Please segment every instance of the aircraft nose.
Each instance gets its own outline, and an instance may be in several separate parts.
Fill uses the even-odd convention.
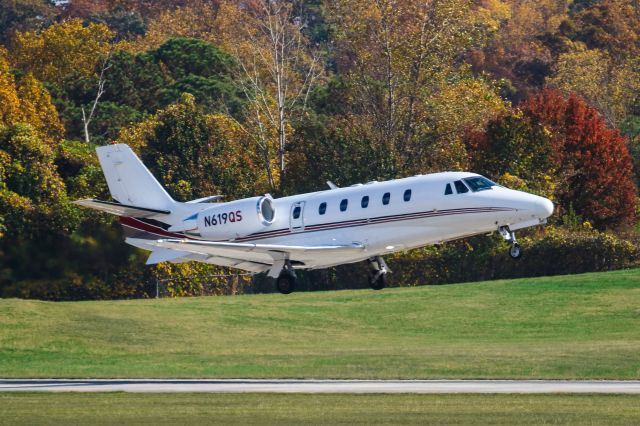
[[[535,212],[541,219],[545,219],[551,216],[554,210],[554,206],[552,202],[548,199],[543,197],[536,197],[536,201],[534,202],[535,206]]]

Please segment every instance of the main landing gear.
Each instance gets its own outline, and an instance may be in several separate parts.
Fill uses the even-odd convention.
[[[381,256],[377,256],[368,260],[370,269],[368,277],[369,286],[375,290],[381,290],[386,286],[387,280],[386,276],[390,271],[384,260]]]
[[[522,255],[522,247],[517,243],[516,239],[515,232],[511,231],[507,226],[501,226],[499,229],[500,234],[502,235],[504,239],[511,242],[511,246],[509,249],[509,254],[511,258],[515,259],[519,259]]]
[[[279,292],[283,294],[288,294],[292,293],[295,289],[296,281],[296,277],[295,272],[290,262],[288,260],[285,265],[280,274],[276,280],[276,286]]]

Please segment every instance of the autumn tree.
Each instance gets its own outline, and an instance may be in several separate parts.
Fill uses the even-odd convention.
[[[529,98],[521,107],[525,113],[551,131],[554,149],[559,157],[559,185],[556,192],[557,201],[567,210],[571,204],[576,212],[593,221],[596,226],[602,228],[631,223],[635,219],[636,189],[633,179],[633,169],[631,159],[624,139],[617,130],[607,126],[605,121],[595,108],[591,107],[581,98],[575,95],[566,97],[556,90],[547,89]]]
[[[50,141],[56,141],[61,139],[64,134],[64,129],[59,119],[58,113],[54,105],[51,97],[49,93],[43,86],[31,73],[28,73],[21,78],[17,89],[17,93],[21,101],[21,121],[28,123],[43,135],[46,135]]]
[[[597,108],[611,126],[620,127],[633,111],[640,92],[640,56],[616,64],[607,52],[597,49],[585,50],[580,48],[573,51],[560,55],[556,67],[555,75],[546,80],[549,86],[559,88],[566,92],[575,92],[587,100]]]
[[[44,27],[51,23],[58,13],[53,3],[47,0],[0,0],[0,43],[4,44],[9,40],[15,31],[23,31],[39,29]]]
[[[217,42],[219,38],[217,29],[215,24],[218,10],[216,2],[204,1],[194,1],[175,9],[162,11],[149,17],[146,22],[146,28],[144,36],[137,39],[128,41],[124,44],[128,50],[139,53],[157,49],[171,38],[181,37],[202,39],[211,42]]]
[[[6,52],[0,47],[0,126],[11,126],[18,123],[26,123],[33,127],[39,134],[43,141],[51,146],[61,138],[64,130],[52,101],[51,97],[41,83],[34,78],[32,74],[28,73],[17,80],[10,68]]]
[[[569,39],[554,37],[567,19],[569,11],[569,2],[562,0],[520,1],[512,0],[502,1],[494,0],[492,1],[481,1],[497,26],[486,46],[474,50],[468,57],[476,72],[486,72],[496,79],[504,79],[506,83],[504,93],[513,101],[518,101],[527,97],[528,91],[540,89],[543,85],[547,76],[551,74],[556,55],[566,50],[563,43],[571,43]],[[549,41],[553,37],[553,44]]]
[[[494,106],[502,103],[492,88],[480,81],[471,81],[473,76],[461,62],[461,57],[468,49],[481,43],[488,28],[483,14],[477,14],[471,3],[465,0],[437,0],[422,2],[391,0],[371,2],[356,0],[336,0],[329,2],[329,21],[332,26],[337,49],[336,56],[338,71],[345,76],[349,93],[350,113],[367,117],[374,134],[377,146],[384,147],[389,156],[386,167],[390,176],[461,166],[465,156],[459,137],[465,130],[453,124],[455,120],[461,125],[478,121],[482,122],[496,114],[492,107],[478,109],[484,118],[477,117],[471,99]],[[431,155],[437,151],[447,155],[439,162]],[[455,110],[468,112],[476,117],[464,117],[464,113],[450,115]]]
[[[293,2],[285,0],[255,1],[242,5],[229,1],[222,2],[218,14],[217,25],[219,29],[222,46],[234,54],[238,63],[238,79],[248,103],[247,123],[249,132],[255,136],[256,145],[263,158],[263,163],[273,189],[284,180],[287,164],[286,156],[293,123],[306,110],[309,93],[316,83],[321,71],[318,54],[308,41],[303,31],[306,24],[295,12]]]
[[[573,28],[572,39],[582,42],[590,49],[598,49],[606,51],[616,63],[623,62],[626,58],[637,56],[640,51],[640,5],[637,0],[602,0],[591,4],[577,12],[573,19],[574,23]]]
[[[94,73],[97,65],[112,48],[110,42],[114,35],[104,24],[90,24],[85,27],[80,19],[73,19],[62,23],[53,25],[40,32],[36,31],[17,32],[14,37],[12,49],[12,58],[18,67],[33,74],[37,79],[61,86],[66,78],[73,74],[88,77]]]

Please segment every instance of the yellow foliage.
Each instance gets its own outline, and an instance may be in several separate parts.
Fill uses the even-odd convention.
[[[73,19],[62,23],[53,25],[41,32],[17,32],[13,42],[13,59],[18,66],[27,71],[31,72],[40,80],[61,84],[67,76],[76,73],[87,77],[93,74],[98,63],[111,49],[110,41],[115,36],[106,25],[92,23],[85,27],[81,19]]]
[[[209,41],[216,42],[218,33],[215,29],[215,25],[216,13],[213,5],[209,4],[199,5],[197,9],[192,7],[184,7],[169,11],[166,11],[150,22],[146,34],[142,37],[134,41],[126,42],[122,42],[122,47],[127,50],[134,52],[142,52],[158,48],[171,37],[187,37],[200,38]]]
[[[129,145],[133,151],[139,155],[146,144],[146,140],[152,137],[153,134],[158,123],[156,116],[152,116],[133,126],[125,127],[120,130],[118,137],[118,143],[123,143]]]
[[[497,183],[511,189],[526,191],[529,189],[525,181],[517,176],[511,174],[506,171],[503,175],[498,178]]]
[[[510,105],[508,101],[503,100],[494,89],[483,81],[476,79],[466,79],[450,84],[444,84],[431,100],[433,106],[432,113],[435,122],[439,128],[439,133],[445,134],[458,135],[467,130],[481,131],[488,121],[507,111]]]
[[[20,81],[18,92],[21,102],[21,121],[31,124],[33,127],[43,135],[46,135],[53,139],[59,139],[63,137],[64,133],[64,128],[60,120],[56,109],[49,94],[39,81],[38,82],[30,72]]]
[[[549,79],[548,84],[564,90],[578,93],[599,110],[610,124],[617,127],[627,116],[630,109],[634,107],[638,92],[640,92],[640,58],[634,58],[620,64],[614,64],[610,56],[605,52],[598,49],[586,49],[578,43],[573,51],[560,55],[557,63],[555,76]]]
[[[15,87],[15,80],[13,75],[10,71],[10,67],[6,55],[6,51],[0,46],[0,126],[5,125],[9,125],[19,118],[20,112],[20,102]]]
[[[480,23],[485,25],[490,31],[494,32],[499,29],[503,22],[507,21],[511,18],[512,14],[511,6],[506,2],[499,0],[485,0],[480,3],[477,12],[477,16]]]
[[[22,78],[17,88],[15,78],[11,72],[5,51],[0,48],[0,126],[8,126],[20,123],[30,124],[43,139],[50,143],[63,137],[64,130],[50,96],[44,87],[29,73]]]

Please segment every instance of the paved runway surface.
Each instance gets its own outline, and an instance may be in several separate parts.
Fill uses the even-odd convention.
[[[43,392],[112,392],[116,391],[135,392],[180,392],[239,393],[255,392],[282,393],[422,393],[426,394],[441,393],[519,393],[526,394],[549,393],[601,393],[640,394],[640,381],[576,381],[554,380],[247,380],[243,379],[211,380],[119,379],[91,379],[87,380],[75,379],[0,379],[0,392],[32,391]]]

